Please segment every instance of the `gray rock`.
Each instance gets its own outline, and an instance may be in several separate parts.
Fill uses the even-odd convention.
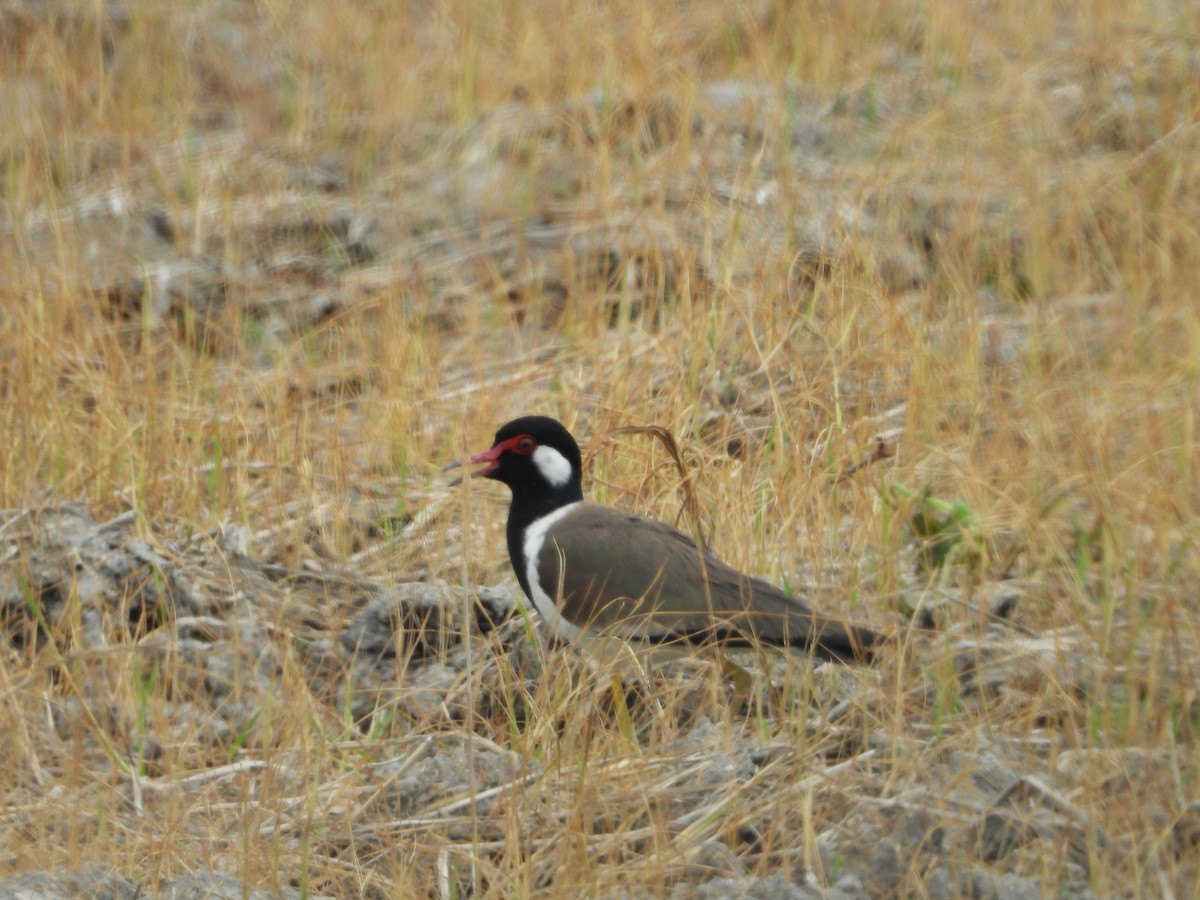
[[[952,751],[948,759],[950,771],[956,774],[969,773],[973,784],[987,799],[992,800],[1010,788],[1017,779],[1017,775],[1012,770],[1002,763],[996,755],[987,751],[978,752]]]
[[[707,840],[694,849],[689,856],[687,872],[681,876],[681,880],[690,880],[698,882],[718,876],[732,876],[743,877],[747,875],[745,866],[733,851],[719,840]]]
[[[455,719],[461,711],[461,703],[457,696],[459,688],[465,684],[461,671],[432,661],[413,668],[407,673],[397,698],[398,707],[408,716],[417,722],[430,722],[442,719]]]
[[[964,871],[941,866],[932,871],[926,879],[923,886],[929,900],[962,900],[962,898],[974,898],[978,900],[994,898],[996,893],[994,876],[984,869],[974,868]]]
[[[388,595],[373,600],[349,622],[339,635],[339,642],[345,654],[371,660],[388,660],[400,657],[410,660],[419,660],[445,651],[448,646],[458,644],[464,638],[464,606],[466,599],[464,592],[440,581],[432,583],[409,583],[395,586]]]
[[[513,592],[504,586],[481,586],[475,589],[475,597],[478,602],[477,621],[481,633],[488,633],[505,622],[512,617],[516,609],[516,602]]]
[[[760,900],[835,900],[842,896],[841,891],[829,892],[807,886],[802,886],[790,883],[780,874],[766,878],[753,878],[737,877],[717,878],[700,885],[690,884],[678,884],[669,896],[675,900],[694,897],[698,900]]]
[[[890,839],[898,848],[902,848],[909,856],[919,853],[941,853],[945,840],[945,830],[933,811],[915,810],[904,810],[896,819],[890,833]]]
[[[54,629],[70,603],[79,603],[85,626],[75,632],[76,641],[89,650],[107,647],[107,633],[143,634],[157,629],[166,617],[197,613],[203,602],[184,571],[140,540],[132,538],[128,531],[135,518],[127,513],[105,523],[96,523],[84,507],[69,503],[30,512],[6,523],[7,536],[20,542],[21,552],[0,565],[0,615],[6,622],[10,635],[19,643],[36,636],[43,625]]]
[[[876,844],[870,852],[865,866],[855,868],[864,879],[872,894],[883,896],[895,894],[904,879],[910,863],[910,852],[905,848],[900,847],[891,839],[884,839]]]
[[[101,866],[93,866],[71,873],[55,873],[42,871],[28,872],[5,879],[0,879],[0,900],[61,900],[65,898],[86,898],[90,900],[134,900],[142,894],[136,883]]]
[[[996,894],[997,900],[1035,900],[1047,895],[1040,878],[1030,878],[1008,873],[999,877],[996,882]]]
[[[373,765],[370,769],[382,788],[378,799],[370,808],[379,807],[390,817],[406,817],[418,815],[428,806],[446,798],[470,791],[481,792],[491,788],[510,783],[536,769],[536,764],[524,759],[518,753],[505,751],[488,741],[476,740],[469,756],[464,743],[449,747],[431,738],[414,750],[400,757]],[[497,801],[494,797],[479,800],[475,807],[479,817],[488,815]]]
[[[965,895],[958,888],[957,879],[946,867],[941,866],[929,873],[923,886],[926,896],[931,900],[955,900]]]
[[[861,879],[856,873],[846,873],[839,877],[834,885],[834,889],[852,897],[857,897],[866,896],[868,892]]]
[[[224,873],[205,872],[184,876],[162,884],[157,896],[163,900],[274,900],[274,898],[300,898],[301,894],[292,888],[282,887],[277,889],[251,888],[232,876]]]
[[[973,830],[973,842],[977,845],[980,856],[986,861],[993,862],[1002,858],[1021,846],[1036,838],[1039,834],[1034,827],[1013,813],[1003,810],[990,810]]]

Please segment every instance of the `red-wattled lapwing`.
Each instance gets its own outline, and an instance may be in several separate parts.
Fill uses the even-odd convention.
[[[560,422],[545,416],[529,416],[510,421],[497,431],[492,448],[470,457],[468,463],[486,465],[472,474],[504,482],[513,492],[507,527],[508,550],[519,584],[544,620],[560,636],[568,640],[599,633],[656,644],[684,642],[740,647],[764,644],[810,651],[819,658],[843,661],[870,661],[882,637],[873,631],[820,616],[767,582],[740,573],[698,546],[692,538],[667,524],[583,500],[581,452],[576,441]]]

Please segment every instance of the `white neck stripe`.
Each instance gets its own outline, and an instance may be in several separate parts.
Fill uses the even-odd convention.
[[[551,585],[549,593],[541,586],[538,569],[538,563],[547,533],[553,526],[573,510],[581,501],[563,506],[530,524],[525,533],[523,549],[525,557],[526,575],[531,600],[546,624],[560,636],[571,642],[576,639],[585,631],[565,619],[556,600],[559,585]],[[564,462],[564,458],[554,451]],[[556,553],[558,548],[551,548]]]
[[[537,447],[532,456],[533,461],[544,479],[554,487],[559,488],[564,486],[570,482],[573,474],[571,464],[566,457],[553,447],[543,445]]]

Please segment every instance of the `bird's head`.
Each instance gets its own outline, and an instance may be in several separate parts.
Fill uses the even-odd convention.
[[[547,416],[527,416],[510,421],[498,430],[491,448],[471,456],[466,462],[470,465],[483,464],[483,468],[473,471],[469,477],[486,477],[507,484],[514,493],[532,491],[556,493],[564,490],[581,491],[582,459],[578,443],[560,422]]]

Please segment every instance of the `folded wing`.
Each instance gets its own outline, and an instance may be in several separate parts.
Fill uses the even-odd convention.
[[[882,637],[869,629],[848,625],[818,614],[766,582],[741,574],[708,552],[701,551],[691,537],[657,520],[621,514],[597,504],[585,503],[553,528],[542,547],[538,561],[539,584],[560,602],[564,614],[576,624],[654,642],[684,641],[742,646],[762,643],[807,650],[822,658],[868,661]]]

